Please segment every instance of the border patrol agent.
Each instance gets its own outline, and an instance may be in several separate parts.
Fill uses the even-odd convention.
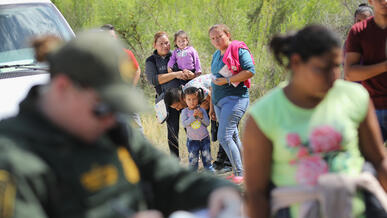
[[[26,98],[20,105],[20,111],[17,116],[0,122],[0,217],[40,218],[53,217],[57,218],[66,217],[76,218],[87,217],[128,217],[141,214],[136,212],[152,209],[159,210],[164,216],[176,210],[187,210],[209,206],[213,214],[217,212],[226,199],[240,200],[237,190],[229,182],[207,175],[197,174],[179,166],[177,160],[169,157],[156,149],[137,131],[119,120],[118,112],[124,113],[143,111],[146,107],[143,95],[124,81],[128,79],[133,71],[120,42],[102,33],[88,31],[80,34],[74,39],[47,55],[47,59],[50,65],[51,81],[47,85],[33,87]]]

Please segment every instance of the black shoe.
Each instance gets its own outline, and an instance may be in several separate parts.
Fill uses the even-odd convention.
[[[222,161],[217,160],[213,162],[213,166],[215,170],[219,170],[223,168],[224,166],[224,165],[223,161]]]

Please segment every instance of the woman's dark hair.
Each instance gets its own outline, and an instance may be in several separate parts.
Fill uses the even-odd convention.
[[[171,106],[173,104],[177,102],[180,102],[181,96],[182,98],[183,93],[181,88],[171,88],[165,92],[164,101],[167,106]]]
[[[340,40],[338,36],[334,32],[327,28],[321,25],[308,25],[302,29],[297,32],[290,33],[286,35],[277,35],[272,38],[270,42],[270,48],[279,64],[285,66],[284,59],[285,57],[288,61],[293,54],[299,54],[305,63],[310,57],[323,55],[325,53],[335,48],[340,48]],[[290,67],[288,63],[286,67]]]
[[[174,47],[177,48],[178,48],[177,43],[176,44],[177,37],[181,37],[185,38],[188,42],[188,46],[189,44],[189,38],[186,32],[182,30],[180,30],[174,34]]]
[[[369,12],[372,17],[374,14],[373,10],[367,3],[363,3],[359,5],[354,14],[355,19],[357,15],[365,12]]]
[[[204,92],[202,88],[190,87],[189,87],[185,89],[182,97],[185,98],[186,95],[197,94],[198,100],[198,104],[201,104],[204,99]]]

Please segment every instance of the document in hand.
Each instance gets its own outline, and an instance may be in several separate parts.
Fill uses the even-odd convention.
[[[220,73],[223,77],[228,78],[226,77],[231,77],[233,75],[231,71],[228,68],[226,64],[219,72],[219,75]],[[231,84],[235,87],[237,87],[238,86],[240,82],[232,82]]]
[[[161,100],[156,101],[154,108],[156,113],[156,116],[160,124],[162,124],[167,119],[168,115],[167,109],[163,98],[159,99]]]

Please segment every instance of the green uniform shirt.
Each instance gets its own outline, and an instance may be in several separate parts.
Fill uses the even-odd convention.
[[[37,108],[36,103],[38,97],[37,86],[31,90],[27,99],[21,103],[20,112],[18,116],[0,122],[0,217],[40,218],[47,217],[69,217],[73,218],[82,217],[121,217],[128,216],[137,211],[151,208],[159,210],[166,215],[178,209],[188,210],[206,206],[209,193],[216,188],[231,184],[226,181],[207,175],[197,174],[179,166],[178,161],[157,150],[138,132],[128,126],[129,151],[125,146],[115,145],[106,134],[93,144],[87,144],[51,123]]]

